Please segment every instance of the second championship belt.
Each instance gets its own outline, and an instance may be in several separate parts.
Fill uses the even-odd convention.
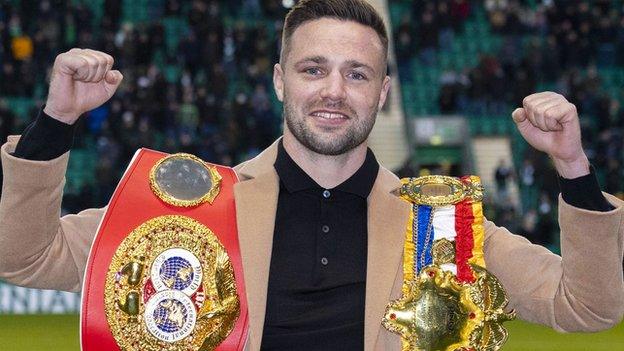
[[[505,291],[499,282],[486,268],[483,254],[484,236],[482,203],[483,191],[478,176],[469,176],[458,178],[443,176],[425,176],[425,177],[401,179],[400,197],[411,204],[410,216],[406,230],[403,257],[403,281],[401,298],[388,304],[382,322],[385,328],[400,335],[403,351],[494,351],[500,349],[507,339],[507,332],[501,324],[516,317],[514,312],[505,312],[508,301]]]
[[[243,350],[248,335],[248,312],[237,231],[233,186],[238,180],[232,168],[205,163],[194,155],[184,154],[168,155],[143,148],[136,153],[112,197],[91,248],[83,287],[81,317],[81,347],[83,351],[115,350],[132,351],[174,351]]]

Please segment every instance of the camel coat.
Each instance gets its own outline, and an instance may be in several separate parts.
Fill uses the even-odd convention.
[[[611,195],[604,194],[615,209],[607,212],[594,212],[573,207],[559,199],[562,257],[552,254],[546,249],[489,222],[485,222],[485,260],[488,270],[499,279],[507,291],[510,301],[509,308],[515,309],[521,319],[550,326],[560,331],[595,331],[611,327],[620,321],[624,312],[624,288],[622,265],[624,232],[623,227],[624,203]],[[17,285],[38,288],[80,291],[90,246],[105,208],[85,210],[75,215],[60,216],[60,205],[69,152],[51,161],[33,161],[16,158],[11,155],[19,138],[15,136],[0,148],[4,179],[2,197],[0,203],[0,278]],[[249,308],[250,334],[246,349],[259,351],[266,307],[267,287],[279,186],[279,180],[273,165],[278,150],[275,143],[258,156],[235,167],[240,179],[235,188],[238,227]],[[368,244],[365,319],[365,350],[400,350],[400,338],[382,328],[381,321],[387,302],[399,297],[402,280],[402,255],[405,225],[410,207],[392,193],[399,185],[398,178],[382,166],[368,199]]]

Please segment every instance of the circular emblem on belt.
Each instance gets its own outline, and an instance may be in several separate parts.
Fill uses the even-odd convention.
[[[192,207],[206,202],[212,203],[218,194],[220,189],[221,178],[215,166],[210,166],[194,155],[182,153],[177,153],[163,158],[154,165],[150,172],[150,183],[153,193],[163,201],[169,204],[180,207]]]
[[[144,316],[147,329],[153,336],[160,340],[167,342],[175,342],[181,340],[190,335],[195,326],[196,320],[196,312],[194,304],[188,296],[177,290],[167,290],[154,294],[146,304]]]
[[[232,332],[240,311],[240,302],[237,292],[233,268],[227,252],[217,237],[208,227],[189,217],[177,215],[168,215],[154,218],[138,226],[122,241],[114,255],[106,276],[104,294],[106,318],[113,336],[121,349],[127,351],[160,351],[213,350]]]
[[[165,251],[158,255],[152,264],[151,273],[151,277],[154,288],[158,291],[169,289],[178,290],[190,296],[199,288],[202,280],[202,270],[201,265],[197,257],[187,250],[179,248],[173,248]]]

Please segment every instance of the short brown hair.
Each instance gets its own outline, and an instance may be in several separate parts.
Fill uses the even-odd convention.
[[[387,58],[388,50],[388,38],[386,29],[383,20],[377,11],[368,3],[364,0],[302,0],[290,10],[286,16],[282,36],[282,49],[280,55],[280,62],[283,62],[287,53],[287,49],[289,41],[292,35],[297,28],[306,22],[323,18],[332,18],[347,21],[353,21],[376,30],[384,50],[384,57]]]

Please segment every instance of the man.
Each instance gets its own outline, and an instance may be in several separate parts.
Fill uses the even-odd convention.
[[[278,98],[284,103],[284,136],[257,157],[235,167],[241,181],[235,187],[238,229],[249,308],[250,326],[249,349],[331,350],[335,349],[400,350],[400,337],[382,328],[381,321],[387,302],[401,296],[403,239],[410,206],[393,194],[400,184],[396,177],[377,163],[366,142],[379,108],[384,104],[390,84],[386,74],[387,36],[380,16],[362,0],[301,1],[286,18],[280,62],[274,66],[274,85]],[[530,95],[512,115],[521,133],[532,146],[551,155],[562,181],[563,199],[560,203],[563,259],[489,222],[485,224],[485,257],[488,269],[499,278],[509,294],[511,308],[516,308],[521,318],[563,330],[599,330],[613,326],[622,319],[624,295],[622,276],[622,202],[600,192],[581,146],[579,122],[575,107],[559,95],[549,92]],[[54,65],[48,100],[43,112],[21,138],[13,137],[2,148],[4,192],[0,206],[0,277],[16,285],[79,291],[89,248],[104,209],[94,209],[57,219],[73,124],[81,114],[109,100],[123,76],[112,69],[113,58],[101,52],[75,49],[58,56]]]

